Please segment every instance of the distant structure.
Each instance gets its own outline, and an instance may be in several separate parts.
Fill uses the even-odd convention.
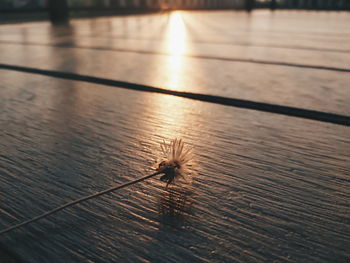
[[[259,8],[282,9],[296,9],[317,10],[350,10],[350,0],[256,0],[255,8]]]
[[[138,12],[154,10],[195,9],[233,9],[250,11],[254,9],[263,8],[267,8],[272,10],[279,9],[296,9],[319,10],[350,10],[350,0],[0,0],[0,12],[49,12],[49,17],[53,23],[61,23],[68,20],[69,10],[80,11],[84,11],[88,10],[93,12],[97,11],[120,12]]]
[[[249,12],[253,10],[252,9],[254,8],[254,2],[256,1],[252,0],[245,0],[245,10]]]
[[[50,21],[54,24],[64,24],[68,23],[69,17],[69,12],[67,0],[49,0],[48,3],[48,8]]]
[[[275,10],[277,7],[277,0],[270,0],[270,8],[271,10]]]

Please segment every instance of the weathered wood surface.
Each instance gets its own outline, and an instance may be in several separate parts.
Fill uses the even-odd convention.
[[[73,199],[131,180],[147,173],[159,154],[158,143],[164,138],[181,137],[194,147],[201,172],[194,178],[192,190],[168,194],[159,180],[151,180],[102,198],[79,205],[36,223],[0,237],[0,244],[26,262],[73,262],[77,261],[112,262],[278,262],[347,262],[350,258],[350,176],[350,127],[194,101],[166,95],[139,92],[92,84],[0,69],[0,125],[1,129],[0,152],[0,227],[4,228],[42,213]],[[349,73],[335,71],[183,57],[176,53],[171,56],[104,50],[120,44],[127,48],[129,40],[121,40],[110,37],[107,25],[120,25],[126,21],[131,24],[130,34],[138,34],[137,25],[148,19],[150,27],[141,27],[146,36],[157,37],[156,28],[161,27],[168,33],[165,15],[76,21],[72,23],[72,32],[65,36],[43,23],[0,27],[2,40],[19,42],[60,43],[61,47],[10,43],[0,43],[0,63],[72,72],[169,88],[263,101],[349,115]],[[340,19],[337,31],[330,38],[336,38],[339,46],[328,40],[326,23],[315,31],[312,23],[308,28],[290,24],[291,32],[301,37],[300,46],[318,34],[326,40],[316,43],[320,48],[341,49],[346,47],[339,38],[347,39],[348,29],[342,26],[346,15],[327,14],[333,19]],[[206,30],[201,36],[208,41],[224,33],[205,26],[211,15],[227,21],[238,15],[241,26],[246,26],[248,18],[239,13],[190,13],[184,13],[185,25],[194,32]],[[338,62],[339,52],[322,52],[311,61],[297,60],[298,50],[284,51],[290,55],[278,58],[272,46],[265,50],[275,59],[290,63],[320,64],[324,66],[349,67],[348,53],[344,52]],[[260,22],[252,33],[243,27],[240,32],[248,38],[250,34],[269,38],[268,34],[276,34],[281,42],[283,38],[276,23],[267,32],[258,30]],[[163,45],[157,40],[140,42],[135,48],[157,50],[153,45]],[[70,47],[83,39],[89,47],[101,45],[101,50]],[[284,19],[257,12],[250,19]],[[238,55],[246,59],[256,47],[243,47],[247,51]],[[178,206],[183,209],[177,216],[171,215]],[[189,47],[201,46],[186,39]],[[189,38],[195,38],[195,33],[187,33]],[[214,19],[213,27],[221,27]]]
[[[328,67],[336,69],[350,70],[350,31],[347,25],[350,20],[349,13],[278,12],[274,14],[257,12],[251,16],[239,12],[185,13],[181,15],[158,15],[121,17],[112,19],[103,18],[99,19],[73,21],[69,28],[52,28],[49,24],[35,23],[27,25],[3,26],[0,30],[0,63],[25,66],[34,66],[38,68],[72,72],[178,90],[184,90],[298,107],[350,115],[349,103],[350,97],[347,87],[350,82],[350,73],[333,70],[321,70],[316,67]],[[273,64],[285,62],[285,66]],[[253,60],[253,63],[241,62]],[[312,68],[304,68],[299,66],[309,66]],[[268,62],[263,64],[254,62]]]

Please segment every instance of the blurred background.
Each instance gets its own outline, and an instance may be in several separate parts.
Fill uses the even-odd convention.
[[[54,0],[0,0],[0,22],[8,22],[28,20],[45,20],[50,18],[49,14],[55,13],[60,13],[61,16],[67,16],[67,12],[73,17],[89,16],[94,15],[110,15],[124,13],[140,13],[164,10],[224,9],[235,9],[240,10],[244,9],[248,11],[255,9],[268,8],[273,9],[294,9],[317,10],[350,10],[350,1],[344,0],[64,0],[60,1]]]

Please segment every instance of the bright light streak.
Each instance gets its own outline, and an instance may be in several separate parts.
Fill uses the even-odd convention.
[[[166,87],[171,89],[178,90],[181,88],[185,66],[186,66],[186,60],[182,55],[187,51],[186,30],[181,11],[176,11],[171,13],[169,19],[168,26],[165,37],[166,41],[164,47],[165,51],[170,55],[167,59],[165,65],[165,69],[168,73],[168,77]]]
[[[161,79],[160,78],[162,88],[174,90],[179,90],[183,89],[185,79],[187,70],[186,69],[188,61],[183,55],[187,52],[188,46],[186,38],[186,28],[183,19],[182,12],[178,11],[170,12],[166,30],[164,34],[164,41],[162,45],[162,50],[168,55],[164,56],[160,56],[158,60]],[[187,122],[190,121],[188,116],[184,114],[186,111],[183,107],[188,107],[180,98],[162,95],[156,95],[152,97],[152,103],[149,104],[150,107],[155,107],[158,113],[158,117],[162,125],[156,126],[153,125],[152,128],[156,134],[162,138],[171,138],[182,137],[186,130],[185,127]]]
[[[180,12],[174,12],[170,14],[168,29],[166,38],[167,44],[167,48],[166,46],[167,52],[168,52],[172,55],[179,55],[183,54],[186,48],[186,32],[185,27],[182,16]]]

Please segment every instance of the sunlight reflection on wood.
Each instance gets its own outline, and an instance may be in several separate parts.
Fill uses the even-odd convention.
[[[182,90],[187,66],[187,59],[183,57],[183,54],[188,51],[189,45],[188,45],[186,28],[183,17],[183,12],[179,11],[169,13],[168,21],[164,35],[165,40],[162,44],[162,48],[164,52],[171,54],[171,56],[160,56],[153,63],[162,64],[161,72],[155,72],[154,77],[157,81],[161,81],[163,88],[175,90]],[[187,131],[186,129],[191,122],[191,116],[187,115],[185,117],[182,100],[171,96],[154,96],[150,102],[150,107],[155,107],[158,112],[159,125],[151,125],[154,132],[160,139],[181,137],[185,139]],[[158,78],[164,76],[163,72],[167,72],[166,77],[158,80]]]
[[[181,12],[177,11],[178,12],[173,12],[170,14],[169,21],[166,38],[167,42],[166,47],[167,51],[174,56],[184,54],[184,53],[186,49],[186,31],[183,19]]]
[[[185,71],[184,57],[182,55],[187,51],[186,30],[185,26],[181,12],[178,11],[170,13],[167,31],[166,34],[166,40],[164,48],[167,53],[172,54],[167,59],[166,67],[166,71],[170,72],[169,77],[167,81],[166,86],[172,89],[178,90],[181,82],[182,84],[182,76]]]

